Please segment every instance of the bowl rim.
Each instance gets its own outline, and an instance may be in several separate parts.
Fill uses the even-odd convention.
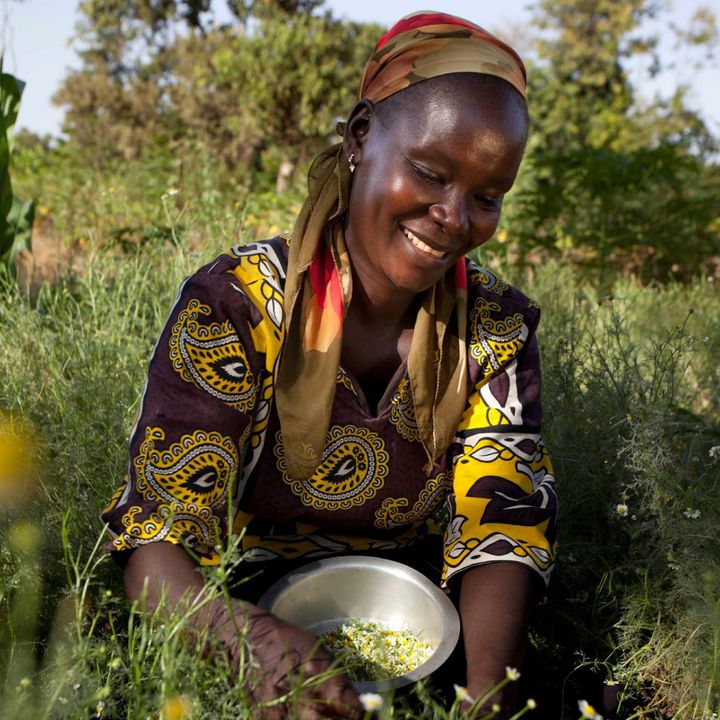
[[[289,572],[273,584],[261,597],[257,604],[261,609],[271,612],[275,601],[289,588],[305,579],[306,576],[322,571],[355,566],[359,568],[371,566],[375,569],[379,568],[395,575],[404,576],[416,584],[431,597],[439,608],[442,621],[442,639],[430,658],[406,674],[389,679],[352,682],[357,692],[386,692],[414,683],[438,670],[450,656],[457,644],[460,635],[461,623],[457,609],[443,590],[415,568],[395,560],[367,555],[340,555],[312,561]]]

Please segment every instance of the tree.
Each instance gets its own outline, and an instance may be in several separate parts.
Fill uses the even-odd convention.
[[[235,34],[232,42],[217,52],[213,58],[215,81],[219,86],[231,88],[243,102],[250,126],[261,130],[263,144],[277,148],[279,156],[279,178],[281,168],[285,173],[315,145],[326,140],[334,130],[338,115],[346,115],[352,106],[364,61],[369,55],[380,30],[377,26],[343,22],[335,19],[328,13],[318,16],[307,13],[289,14],[276,7],[271,10],[266,8],[250,34]]]
[[[537,62],[532,65],[529,75],[533,131],[520,184],[511,201],[507,220],[524,255],[538,248],[596,265],[631,267],[648,276],[666,277],[668,272],[697,265],[710,248],[720,251],[713,197],[717,192],[717,173],[713,171],[711,153],[716,143],[700,118],[685,107],[681,91],[670,104],[658,102],[639,108],[624,65],[631,56],[642,53],[650,57],[649,72],[656,72],[659,61],[655,56],[656,38],[641,36],[641,22],[657,13],[655,4],[646,0],[542,0],[536,21],[542,32],[537,47]]]
[[[80,5],[84,18],[78,28],[82,68],[67,77],[55,100],[67,106],[64,129],[73,144],[88,154],[99,169],[107,158],[134,159],[150,147],[198,143],[198,148],[222,159],[230,169],[258,161],[261,155],[273,155],[271,165],[282,165],[284,179],[315,144],[325,141],[334,128],[336,115],[348,113],[363,65],[381,28],[336,20],[328,12],[319,14],[319,0],[230,2],[237,21],[218,28],[207,21],[208,0],[86,0]]]
[[[170,81],[172,65],[171,52],[173,44],[183,28],[191,32],[204,33],[203,18],[209,10],[210,0],[83,0],[79,6],[83,17],[76,29],[75,39],[80,45],[81,69],[69,73],[53,100],[67,107],[63,130],[70,138],[71,142],[89,155],[97,168],[107,159],[113,157],[136,158],[148,145],[168,141],[168,130],[173,127],[172,108],[168,107],[165,89]]]

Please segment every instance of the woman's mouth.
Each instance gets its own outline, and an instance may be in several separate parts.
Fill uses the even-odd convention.
[[[399,226],[405,236],[409,239],[413,246],[422,252],[436,259],[443,259],[450,253],[440,251],[433,248],[421,240],[409,230],[403,226]]]

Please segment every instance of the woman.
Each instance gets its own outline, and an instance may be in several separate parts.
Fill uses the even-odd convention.
[[[197,564],[218,562],[217,546],[229,533],[242,531],[247,573],[282,566],[284,557],[306,560],[337,552],[412,549],[444,524],[441,584],[459,595],[469,693],[479,695],[520,664],[534,580],[547,578],[553,562],[555,494],[551,467],[539,434],[538,308],[523,295],[464,258],[466,254],[489,240],[497,227],[503,198],[515,180],[528,135],[525,68],[513,50],[474,24],[446,14],[425,12],[406,17],[382,37],[366,68],[357,102],[344,127],[343,141],[318,157],[309,172],[309,195],[288,244],[281,238],[233,249],[184,282],[151,362],[139,420],[133,433],[129,476],[103,514],[115,536],[111,548],[126,557],[126,593],[136,599],[147,579],[151,603],[166,591],[172,602],[203,585]],[[259,700],[279,696],[292,672],[309,676],[328,668],[331,658],[314,649],[316,638],[261,611],[250,602],[237,600],[231,616],[220,602],[196,615],[198,627],[208,626],[231,654],[239,652],[233,621],[248,624],[250,645],[265,672],[254,692]],[[356,717],[358,699],[344,678],[337,677],[308,692],[304,716]]]

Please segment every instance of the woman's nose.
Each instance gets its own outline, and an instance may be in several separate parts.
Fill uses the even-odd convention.
[[[429,213],[432,220],[440,226],[447,235],[461,235],[467,232],[469,228],[469,221],[465,201],[460,193],[449,193],[442,201],[430,206]]]

